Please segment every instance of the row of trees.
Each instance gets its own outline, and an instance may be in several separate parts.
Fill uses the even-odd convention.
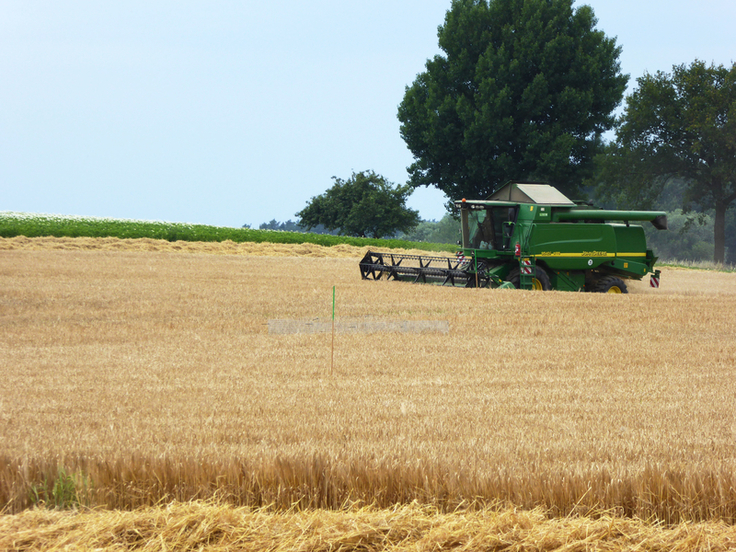
[[[627,98],[625,112],[618,124],[616,138],[599,158],[600,171],[598,190],[603,197],[615,198],[619,204],[651,206],[657,201],[668,183],[679,178],[685,185],[681,206],[684,212],[714,212],[714,261],[725,262],[726,214],[736,200],[736,63],[730,68],[706,64],[697,60],[690,65],[675,66],[671,74],[660,72],[639,78],[637,90]]]
[[[460,238],[459,222],[449,213],[443,216],[441,220],[422,220],[414,227],[405,232],[397,231],[385,237],[395,238],[410,241],[433,243],[455,244]],[[339,235],[341,229],[329,230],[322,225],[308,228],[290,219],[282,222],[272,218],[270,222],[259,224],[259,229],[291,232]]]
[[[324,225],[320,224],[315,227],[309,228],[304,227],[300,223],[290,219],[286,221],[282,222],[272,219],[270,222],[259,224],[259,229],[264,230],[270,230],[290,232],[308,232],[319,234],[339,235],[339,229],[328,230]]]
[[[435,186],[451,200],[463,197],[484,198],[512,179],[547,181],[572,197],[595,194],[599,199],[620,207],[655,208],[668,185],[676,181],[682,189],[679,208],[686,216],[713,212],[714,261],[725,261],[727,213],[736,202],[736,63],[731,68],[698,62],[674,67],[671,73],[646,74],[637,80],[637,89],[627,97],[623,113],[617,120],[613,114],[622,101],[629,76],[620,73],[620,46],[596,27],[597,21],[590,6],[573,7],[573,0],[453,0],[438,34],[441,53],[426,63],[426,68],[407,89],[398,110],[401,135],[414,157],[408,185],[395,186],[373,172],[354,174],[347,182],[335,177],[335,185],[326,194],[314,198],[298,215],[305,227],[321,224],[347,234],[381,236],[409,230],[419,222],[418,214],[405,207],[405,199],[418,186]],[[614,129],[616,138],[606,144],[603,135]]]

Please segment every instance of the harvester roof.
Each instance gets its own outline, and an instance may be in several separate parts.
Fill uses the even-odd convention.
[[[513,182],[506,185],[488,197],[488,201],[499,201],[519,203],[527,203],[543,205],[562,206],[573,206],[576,204],[564,195],[554,187],[546,184],[536,183],[519,183]]]

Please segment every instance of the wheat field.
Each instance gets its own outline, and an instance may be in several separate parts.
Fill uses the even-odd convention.
[[[357,248],[255,244],[186,244],[148,240],[15,238],[0,240],[0,436],[0,503],[7,515],[55,500],[56,482],[67,478],[76,505],[138,511],[173,501],[214,500],[224,508],[245,507],[277,512],[379,508],[421,503],[440,512],[539,509],[547,519],[583,516],[654,520],[659,524],[736,522],[736,274],[664,268],[659,291],[635,282],[626,296],[452,288],[360,280],[357,262],[364,251]],[[331,322],[334,285],[338,328],[369,321],[378,331],[344,332],[322,333],[269,334],[269,320]],[[381,322],[446,321],[450,332],[380,331]],[[0,530],[15,522],[16,516],[5,515]]]

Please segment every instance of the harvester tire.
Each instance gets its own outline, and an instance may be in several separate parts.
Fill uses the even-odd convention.
[[[627,287],[623,280],[614,276],[608,276],[602,278],[596,282],[593,288],[593,292],[604,293],[628,293]]]
[[[536,275],[533,280],[534,290],[546,291],[551,290],[551,282],[549,277],[545,270],[542,267],[536,266]],[[506,279],[506,281],[510,282],[516,289],[520,289],[520,268],[514,268],[509,273]]]

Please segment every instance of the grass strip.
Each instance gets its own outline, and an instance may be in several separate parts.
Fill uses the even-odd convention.
[[[135,239],[140,238],[159,239],[171,242],[179,241],[198,242],[221,242],[229,240],[237,243],[250,242],[259,243],[264,242],[290,244],[310,243],[328,247],[344,244],[360,247],[371,246],[398,249],[415,249],[431,251],[453,251],[458,247],[450,244],[440,244],[391,239],[379,239],[307,233],[212,226],[197,224],[91,217],[35,214],[4,211],[0,213],[0,237],[9,238],[20,236],[33,237],[88,237],[93,238],[114,237],[122,239]]]

